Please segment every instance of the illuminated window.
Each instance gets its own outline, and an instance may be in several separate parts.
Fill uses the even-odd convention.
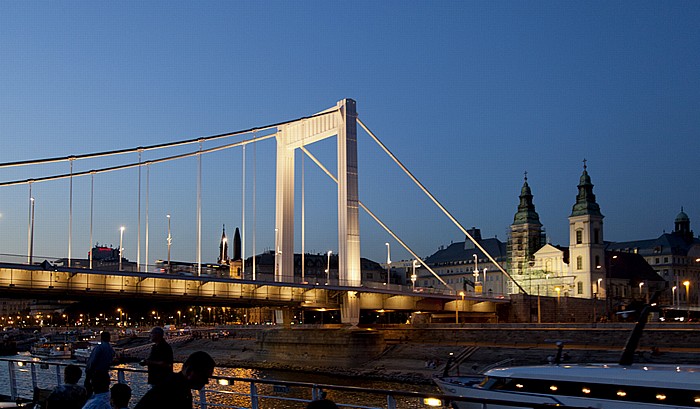
[[[660,400],[664,400],[666,399],[666,395],[662,394],[657,394],[656,397],[656,399]]]
[[[575,233],[576,237],[576,244],[582,244],[582,235],[583,231],[581,229],[577,229]]]
[[[591,392],[592,391],[588,388],[584,387],[582,390],[582,393],[586,394],[590,394]]]
[[[621,397],[624,397],[628,394],[624,391],[622,390],[618,390],[616,394]]]
[[[552,385],[548,388],[552,391],[557,391],[558,389],[559,388],[555,385]]]

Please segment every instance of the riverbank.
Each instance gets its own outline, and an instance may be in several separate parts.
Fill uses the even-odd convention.
[[[517,345],[497,344],[487,339],[478,343],[461,343],[439,344],[404,341],[387,345],[381,354],[366,361],[352,366],[341,366],[328,362],[309,362],[305,364],[262,360],[255,337],[250,336],[193,339],[173,346],[175,361],[182,362],[193,352],[200,350],[210,353],[219,366],[320,373],[328,375],[403,382],[420,384],[431,383],[434,375],[441,373],[451,353],[455,356],[468,349],[471,353],[458,368],[461,374],[478,373],[488,366],[499,363],[503,365],[521,365],[544,364],[556,353],[556,343],[526,345],[522,343]],[[655,349],[643,348],[638,351],[637,363],[669,363],[700,364],[700,350],[671,348],[670,341]],[[568,363],[590,363],[617,362],[621,352],[620,347],[570,343],[564,347]],[[304,353],[301,345],[298,353]]]

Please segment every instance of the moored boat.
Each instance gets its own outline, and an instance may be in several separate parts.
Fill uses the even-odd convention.
[[[506,409],[520,407],[523,403],[616,409],[629,408],[641,409],[684,408],[700,408],[700,366],[677,364],[633,364],[633,357],[649,313],[653,307],[656,294],[650,305],[645,307],[624,349],[619,363],[605,364],[585,364],[577,365],[561,364],[561,347],[552,365],[506,367],[488,370],[480,377],[449,376],[445,374],[434,379],[444,394],[476,399],[498,400],[498,404],[489,404],[488,408]],[[453,402],[454,407],[461,409],[483,408],[482,402]],[[509,401],[515,405],[509,406]]]
[[[39,341],[32,346],[30,351],[33,356],[52,359],[70,359],[72,354],[72,344],[67,342],[59,342]]]

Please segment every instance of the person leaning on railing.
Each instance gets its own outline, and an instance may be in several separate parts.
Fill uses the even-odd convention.
[[[192,396],[191,389],[200,390],[208,383],[209,379],[213,374],[215,366],[215,362],[208,353],[202,351],[198,351],[191,354],[184,363],[180,372],[174,373],[161,382],[155,384],[141,399],[133,409],[159,409],[163,408],[174,409],[192,409]]]

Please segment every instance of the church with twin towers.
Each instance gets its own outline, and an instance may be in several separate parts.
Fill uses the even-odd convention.
[[[535,209],[532,192],[526,174],[519,198],[519,205],[510,228],[507,246],[507,270],[513,279],[529,294],[560,297],[564,296],[586,298],[644,299],[656,289],[674,286],[679,290],[682,283],[690,282],[694,288],[690,291],[668,291],[667,300],[669,304],[686,303],[697,298],[700,281],[700,238],[695,237],[690,227],[690,219],[682,208],[674,222],[674,230],[670,233],[664,233],[657,238],[624,242],[604,242],[604,217],[593,193],[593,184],[584,159],[583,171],[578,182],[578,192],[569,217],[569,246],[548,244],[543,226]],[[507,292],[516,294],[520,290],[512,281]]]

